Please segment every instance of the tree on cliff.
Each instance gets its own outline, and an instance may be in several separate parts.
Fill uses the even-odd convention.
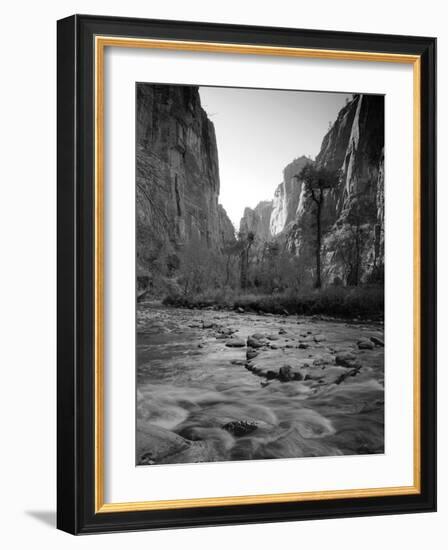
[[[323,168],[318,168],[312,164],[307,164],[301,171],[297,177],[303,182],[306,192],[314,205],[315,223],[315,246],[316,272],[315,287],[320,289],[322,285],[321,270],[322,231],[322,213],[325,201],[326,192],[335,187],[339,181],[339,172],[333,171]]]

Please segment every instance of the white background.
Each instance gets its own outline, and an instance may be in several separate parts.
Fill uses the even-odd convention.
[[[448,412],[447,399],[440,399],[439,418],[439,513],[431,514],[201,529],[74,538],[54,530],[55,490],[55,233],[55,97],[56,29],[54,20],[76,12],[203,21],[439,36],[439,99],[448,96],[448,40],[442,1],[396,2],[378,0],[363,7],[358,1],[334,2],[327,0],[303,5],[285,0],[273,2],[230,0],[224,2],[168,0],[156,3],[112,0],[104,1],[90,0],[60,3],[16,1],[3,7],[1,40],[2,76],[0,108],[1,145],[0,177],[1,187],[0,213],[1,271],[0,297],[1,333],[0,357],[2,372],[0,401],[1,435],[0,499],[1,539],[6,548],[23,548],[29,545],[50,548],[120,548],[133,545],[160,548],[243,548],[251,544],[263,549],[274,546],[358,549],[392,548],[398,545],[406,549],[445,548],[448,514],[447,475],[448,447],[444,427]],[[446,164],[442,162],[439,174],[440,235],[439,280],[448,278],[446,247],[443,243],[448,227],[444,206],[448,201]],[[448,378],[442,351],[448,328],[446,320],[439,314],[440,354],[439,386],[443,398]],[[439,101],[439,152],[448,151],[446,102]],[[445,312],[448,305],[446,286],[440,288],[439,310]]]
[[[412,346],[413,274],[413,72],[410,64],[371,63],[288,58],[249,56],[120,48],[113,48],[105,55],[105,199],[106,203],[105,244],[106,284],[105,309],[105,502],[120,502],[278,493],[413,485],[413,425],[412,412],[413,350]],[[385,454],[379,455],[294,459],[197,464],[164,465],[146,468],[135,466],[135,215],[135,141],[135,82],[148,81],[185,83],[205,81],[209,85],[244,86],[321,90],[330,88],[334,91],[349,90],[385,94],[385,218],[386,222],[385,241],[385,321],[387,345],[385,351]]]

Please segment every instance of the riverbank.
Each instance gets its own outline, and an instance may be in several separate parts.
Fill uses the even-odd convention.
[[[177,307],[222,310],[290,315],[323,315],[349,319],[368,319],[381,320],[384,316],[384,294],[383,287],[375,286],[366,286],[364,287],[334,287],[323,289],[310,289],[297,293],[257,294],[251,293],[242,294],[222,290],[186,296],[180,295],[169,295],[164,300],[164,304]]]

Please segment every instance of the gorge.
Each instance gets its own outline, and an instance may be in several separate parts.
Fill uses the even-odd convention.
[[[243,215],[237,232],[220,202],[220,183],[216,129],[202,106],[199,87],[138,83],[137,87],[136,140],[136,407],[135,465],[148,467],[159,464],[301,458],[384,453],[384,316],[382,275],[384,263],[384,97],[353,94],[324,135],[320,150],[315,159],[300,154],[284,167],[282,182],[272,185],[272,199],[259,202],[254,208],[242,206]]]
[[[272,199],[259,202],[254,208],[245,207],[237,232],[220,202],[220,179],[217,141],[214,126],[202,106],[198,86],[153,85],[140,83],[137,88],[136,169],[136,282],[138,298],[161,296],[178,304],[183,303],[247,307],[237,301],[245,292],[264,296],[297,295],[315,287],[357,287],[382,284],[384,269],[384,100],[382,96],[354,94],[341,110],[323,138],[320,150],[315,159],[301,154],[284,168],[282,181],[273,192]],[[333,175],[334,183],[320,191],[319,220],[312,189],[302,175],[307,168]],[[303,311],[298,303],[291,305],[292,310]],[[266,308],[272,311],[274,297]],[[381,297],[377,303],[377,311],[381,310]],[[275,310],[291,309],[283,305]]]

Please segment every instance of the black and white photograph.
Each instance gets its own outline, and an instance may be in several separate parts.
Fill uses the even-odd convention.
[[[143,465],[375,454],[384,454],[384,102],[382,95],[137,83],[136,88],[136,464]]]

